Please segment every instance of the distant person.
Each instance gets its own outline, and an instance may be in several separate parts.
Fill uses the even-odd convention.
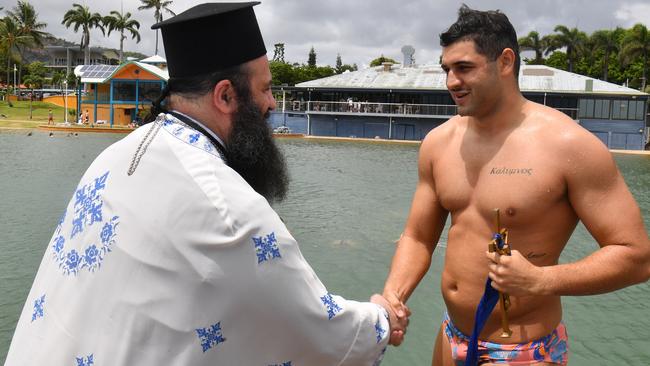
[[[87,109],[84,114],[84,124],[88,124],[89,122],[89,112]]]
[[[271,92],[271,75],[264,44],[253,9],[254,3],[208,3],[197,6],[153,26],[161,29],[170,78],[161,98],[155,102],[155,121],[139,128],[101,153],[84,174],[48,246],[19,322],[7,356],[6,365],[184,365],[269,366],[378,365],[389,342],[398,345],[401,341],[409,312],[398,318],[384,297],[375,294],[368,303],[347,300],[328,291],[302,256],[297,242],[269,203],[284,199],[289,179],[285,162],[272,137],[267,118],[276,104]]]
[[[560,111],[524,99],[518,87],[519,53],[516,32],[506,16],[498,11],[477,11],[462,5],[456,22],[440,36],[443,69],[447,75],[446,84],[458,108],[458,114],[428,134],[421,145],[419,159],[419,178],[408,219],[395,253],[383,294],[396,308],[406,302],[429,268],[432,256],[450,214],[451,220],[442,272],[441,290],[447,309],[434,346],[433,365],[463,365],[469,352],[478,358],[466,364],[566,365],[568,360],[568,338],[562,319],[561,297],[600,294],[648,281],[650,274],[650,244],[640,211],[607,149],[596,137]],[[580,220],[601,247],[590,255],[575,262],[558,264],[559,257]],[[507,314],[511,336],[502,338],[501,308],[480,307],[489,315],[482,331],[478,326],[474,335],[477,348],[470,347],[475,323],[475,313],[484,290],[491,300],[497,290],[509,295],[511,304]],[[507,228],[511,255],[488,253],[487,246],[495,231],[494,208],[501,211],[501,226]]]
[[[48,112],[48,125],[53,124],[54,122],[53,112],[51,108],[50,108]]]

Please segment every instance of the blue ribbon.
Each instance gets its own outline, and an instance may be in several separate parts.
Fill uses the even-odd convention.
[[[491,280],[488,276],[485,286],[485,289],[476,311],[473,331],[469,343],[465,362],[464,366],[478,366],[478,337],[484,327],[486,322],[493,310],[499,300],[500,293],[491,286]],[[502,234],[496,233],[493,238],[499,249],[502,249],[504,245]]]

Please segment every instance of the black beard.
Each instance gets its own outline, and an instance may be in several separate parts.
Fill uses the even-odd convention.
[[[273,140],[271,128],[266,120],[269,115],[268,111],[264,116],[260,109],[248,95],[240,95],[240,103],[238,109],[233,115],[232,130],[226,145],[228,165],[240,174],[256,192],[265,197],[270,203],[282,201],[286,196],[289,180],[286,164],[282,154]]]

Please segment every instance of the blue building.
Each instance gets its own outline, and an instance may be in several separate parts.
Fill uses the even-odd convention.
[[[271,117],[272,127],[287,126],[294,132],[317,136],[376,138],[400,140],[421,140],[432,129],[438,126],[456,114],[456,107],[446,88],[444,72],[439,65],[412,65],[406,66],[386,64],[380,66],[342,74],[298,84],[294,87],[274,87],[278,105]],[[597,136],[611,149],[643,150],[649,136],[648,94],[629,88],[542,65],[521,65],[519,85],[524,96],[528,99],[560,110]]]

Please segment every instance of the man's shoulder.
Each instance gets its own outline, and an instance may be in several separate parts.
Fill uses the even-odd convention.
[[[463,117],[456,115],[428,132],[423,141],[423,145],[438,145],[442,143],[447,144],[452,137],[466,124]]]
[[[555,153],[565,157],[570,157],[576,155],[583,155],[586,153],[608,153],[607,148],[594,134],[587,130],[574,120],[563,112],[553,108],[539,104],[531,102],[528,119],[534,133],[533,138],[545,146],[547,153]]]

